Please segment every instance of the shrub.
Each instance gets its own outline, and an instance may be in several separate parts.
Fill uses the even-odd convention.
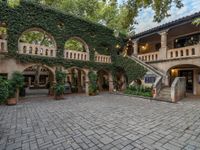
[[[54,87],[55,92],[55,96],[61,96],[64,92],[65,88],[64,84],[56,84]]]
[[[125,94],[136,95],[148,97],[152,97],[152,88],[143,86],[141,85],[132,85],[126,88],[128,89],[125,90]]]
[[[55,95],[56,96],[60,96],[64,93],[65,87],[64,85],[66,77],[66,73],[61,71],[56,71],[56,84],[54,85]]]
[[[9,94],[8,87],[8,81],[4,79],[1,77],[0,78],[0,104],[5,103],[7,99]]]
[[[97,77],[96,73],[93,72],[95,71],[90,71],[88,75],[90,81],[89,84],[89,95],[97,94]]]

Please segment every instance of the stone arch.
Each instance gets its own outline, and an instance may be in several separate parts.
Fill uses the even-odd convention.
[[[99,69],[97,72],[97,81],[98,87],[100,92],[105,91],[109,91],[110,87],[110,84],[109,84],[111,73],[108,71],[104,69]]]
[[[124,69],[120,67],[117,67],[115,71],[115,89],[119,91],[121,91],[125,90],[127,85],[128,85],[128,78]]]
[[[34,28],[29,28],[23,31],[20,35],[18,39],[18,53],[22,54],[35,55],[45,56],[52,57],[56,57],[56,55],[57,45],[55,40],[53,36],[49,33],[44,30],[45,29],[40,28],[32,27]],[[31,36],[33,37],[32,40],[30,40],[26,37]]]
[[[18,39],[18,42],[20,42],[20,39],[23,34],[30,32],[36,32],[34,31],[44,33],[52,40],[54,48],[57,48],[57,44],[55,39],[52,35],[52,34],[48,32],[44,29],[39,27],[33,27],[25,29],[23,32],[22,31]]]
[[[85,52],[89,53],[89,47],[87,43],[80,37],[76,36],[71,36],[73,37],[68,38],[65,43],[66,44],[69,40],[73,40],[78,42],[81,43]],[[66,48],[66,50],[67,50],[67,49]]]
[[[66,74],[67,73],[66,81],[69,85],[72,92],[73,93],[82,93],[87,91],[86,83],[87,73],[85,69],[78,67],[72,67],[65,69]]]
[[[37,64],[30,64],[23,66],[22,74],[24,75],[25,79],[26,94],[29,95],[38,95],[43,94],[48,95],[53,95],[53,89],[51,88],[55,83],[55,73],[54,69],[45,65]]]

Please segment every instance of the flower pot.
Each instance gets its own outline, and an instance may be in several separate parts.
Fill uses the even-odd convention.
[[[55,100],[60,100],[64,99],[63,95],[55,95]]]
[[[17,99],[15,98],[11,98],[7,100],[7,105],[16,105],[17,103]]]

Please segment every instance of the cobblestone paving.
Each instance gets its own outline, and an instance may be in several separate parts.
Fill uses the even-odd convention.
[[[34,98],[35,99],[21,101],[17,106],[0,106],[0,150],[13,150],[11,149],[22,150],[37,149],[60,150],[65,149],[74,150],[79,150],[83,149],[90,150],[100,149],[105,150],[141,150],[157,149],[162,150],[177,150],[182,149],[189,150],[200,149],[200,100],[192,101],[189,100],[180,102],[176,104],[156,101],[144,100],[145,99],[114,95],[104,94],[93,97],[79,96],[68,96],[65,100],[59,101],[52,100],[51,98],[42,97],[38,99]]]

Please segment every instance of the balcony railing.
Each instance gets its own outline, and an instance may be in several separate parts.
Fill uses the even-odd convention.
[[[179,48],[167,50],[166,59],[170,59],[183,58],[191,57],[200,56],[200,44],[195,45],[191,46],[190,46]],[[139,59],[144,61],[146,62],[150,62],[154,61],[161,60],[160,57],[160,55],[164,55],[162,53],[158,52],[150,52],[152,53],[140,54],[138,56]]]
[[[0,52],[7,52],[7,41],[5,40],[0,39]]]
[[[95,62],[107,63],[111,63],[111,57],[106,55],[101,55],[97,53],[95,55]]]
[[[89,53],[85,52],[81,52],[72,50],[65,50],[64,53],[64,57],[68,59],[80,60],[85,61],[89,61]]]
[[[147,62],[154,61],[158,60],[159,52],[150,52],[152,53],[148,53],[139,55],[138,56],[139,59],[144,61]]]
[[[183,58],[195,56],[200,56],[200,44],[196,45],[190,46],[180,48],[172,49],[168,50],[167,54],[167,58],[170,59],[179,58]]]
[[[44,56],[51,57],[56,57],[56,49],[54,48],[44,46],[32,44],[24,43],[19,43],[19,51],[18,49],[19,54],[23,54],[34,55]]]

